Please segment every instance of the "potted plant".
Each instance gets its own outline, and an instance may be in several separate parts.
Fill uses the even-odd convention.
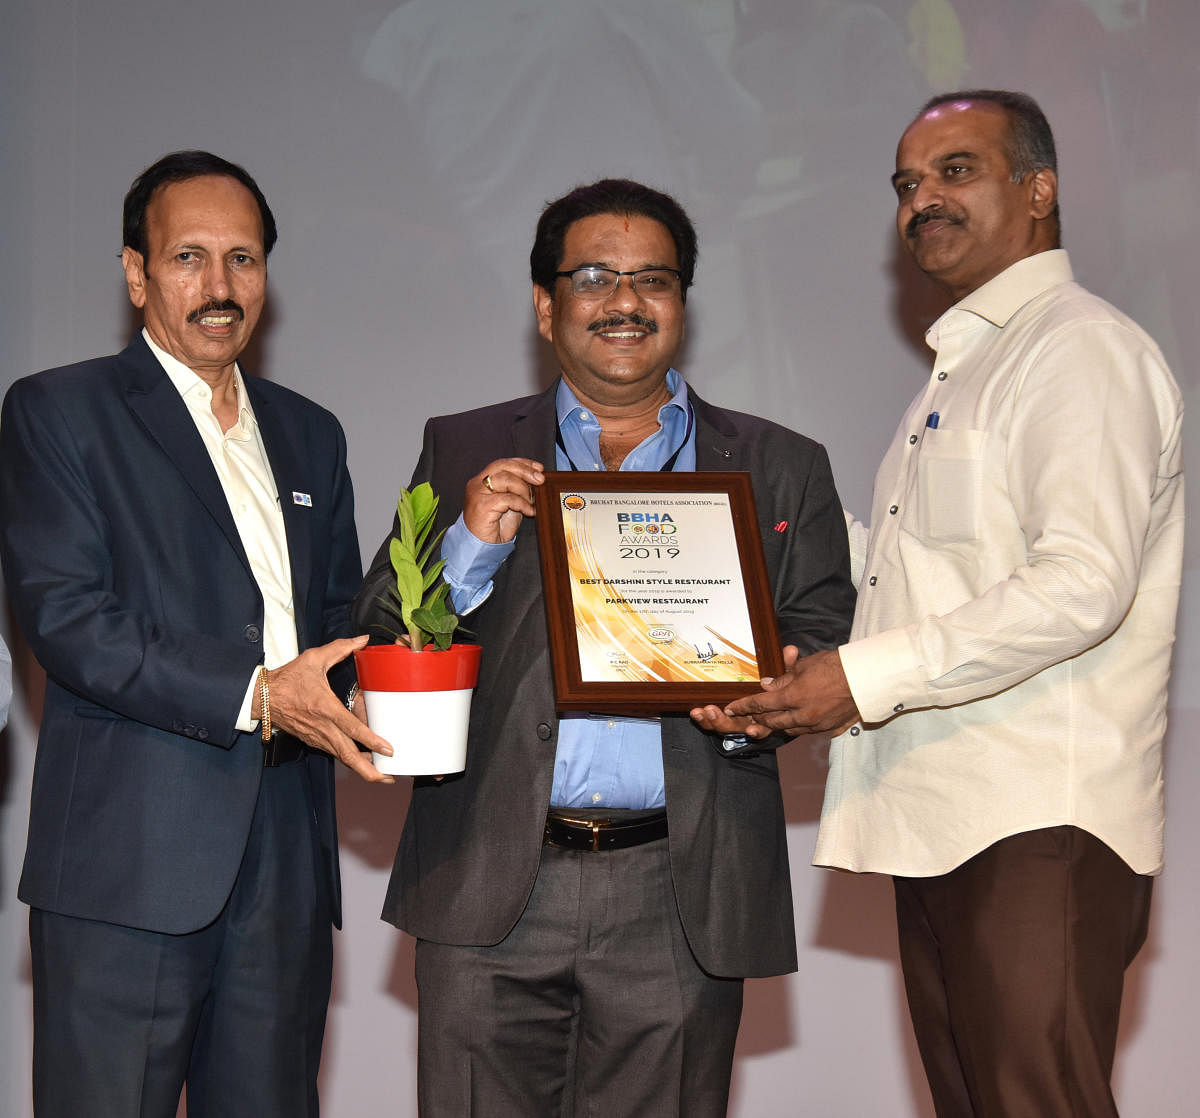
[[[478,673],[480,645],[451,643],[459,622],[449,603],[449,587],[441,577],[444,561],[435,557],[442,533],[432,534],[439,501],[427,482],[402,491],[397,504],[399,535],[392,538],[388,549],[396,582],[379,602],[400,624],[393,644],[371,645],[354,653],[359,684],[365,699],[369,726],[393,745],[393,756],[372,754],[378,771],[399,775],[444,775],[464,770],[471,697]]]

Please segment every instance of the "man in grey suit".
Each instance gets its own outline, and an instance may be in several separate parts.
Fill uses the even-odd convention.
[[[530,259],[538,331],[552,344],[563,375],[545,393],[430,421],[413,481],[430,481],[442,499],[443,555],[453,598],[483,649],[464,774],[416,781],[383,916],[417,937],[420,1108],[423,1115],[556,1116],[562,1113],[700,1118],[725,1114],[744,978],[790,972],[797,964],[784,821],[775,756],[770,749],[704,733],[683,714],[647,719],[556,714],[531,497],[545,469],[749,471],[776,610],[784,640],[814,651],[844,639],[853,605],[844,521],[825,452],[819,445],[774,423],[710,406],[671,368],[683,337],[685,300],[695,266],[697,236],[675,199],[630,181],[605,180],[570,192],[543,212]],[[355,603],[355,623],[362,629],[385,623],[377,601],[392,576],[385,541]]]
[[[207,152],[176,152],[143,171],[125,198],[123,263],[128,292],[146,325],[122,353],[20,379],[5,398],[0,438],[0,551],[17,621],[47,676],[20,896],[29,906],[34,1005],[34,1106],[39,1118],[99,1115],[173,1118],[186,1080],[189,1118],[299,1118],[317,1115],[316,1081],[331,976],[332,926],[341,920],[331,758],[336,756],[366,779],[379,779],[357,744],[388,751],[332,690],[326,673],[341,664],[340,694],[349,690],[349,607],[361,574],[342,428],[327,411],[282,387],[243,375],[236,362],[262,311],[275,222],[261,190],[244,169]]]

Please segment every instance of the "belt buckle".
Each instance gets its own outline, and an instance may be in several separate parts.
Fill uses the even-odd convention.
[[[554,817],[559,821],[569,825],[587,827],[591,832],[591,852],[600,852],[599,836],[602,829],[611,826],[612,819],[588,819],[574,818],[562,815]]]

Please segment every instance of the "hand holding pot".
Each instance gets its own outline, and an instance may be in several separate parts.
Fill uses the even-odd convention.
[[[344,706],[330,688],[326,676],[329,669],[366,644],[367,637],[342,638],[307,650],[288,663],[267,672],[272,725],[302,740],[309,746],[329,753],[366,780],[373,782],[394,783],[394,778],[377,771],[368,754],[359,751],[358,744],[375,753],[390,755],[393,747]],[[252,708],[252,717],[262,718],[257,693]]]

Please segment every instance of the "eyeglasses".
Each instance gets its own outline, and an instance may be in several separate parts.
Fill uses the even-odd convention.
[[[681,290],[681,274],[678,270],[667,268],[649,268],[633,271],[619,271],[593,266],[585,266],[569,271],[555,272],[555,278],[570,278],[575,297],[586,299],[598,299],[607,297],[615,291],[622,276],[630,277],[634,292],[642,298],[653,300],[670,298],[679,295]]]

